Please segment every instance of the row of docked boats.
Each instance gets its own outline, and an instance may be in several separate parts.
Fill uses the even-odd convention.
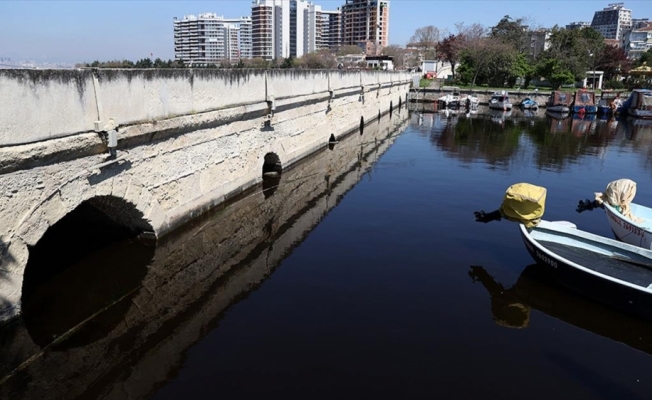
[[[459,87],[451,87],[450,89],[451,91],[443,96],[437,99],[438,107],[441,109],[446,109],[450,108],[455,109],[463,107],[470,110],[474,110],[478,108],[479,102],[478,97],[471,95],[462,95]]]
[[[503,218],[517,222],[525,246],[532,258],[562,284],[596,300],[646,318],[652,318],[652,209],[632,202],[636,192],[636,183],[628,179],[621,179],[609,183],[604,193],[596,193],[595,200],[580,201],[577,212],[603,207],[609,224],[617,240],[597,235],[578,229],[575,224],[567,221],[547,221],[542,219],[545,207],[546,189],[538,186],[525,183],[513,185],[506,191],[504,200],[499,210],[489,213],[483,211],[475,212],[476,222],[487,222]]]
[[[637,89],[633,90],[628,98],[623,101],[618,94],[614,99],[602,98],[596,103],[595,92],[586,89],[582,89],[573,93],[558,91],[553,91],[546,103],[546,109],[551,112],[561,113],[594,114],[610,115],[619,114],[626,114],[637,118],[652,119],[652,90],[646,89]]]
[[[619,95],[612,99],[603,97],[596,103],[595,91],[580,89],[574,93],[561,91],[553,91],[545,103],[546,111],[562,114],[570,113],[607,115],[626,114],[637,118],[652,119],[652,90],[646,89],[634,89],[624,102]],[[480,100],[475,96],[469,95],[463,96],[458,87],[453,87],[451,92],[438,99],[438,104],[441,109],[452,108],[464,108],[472,110],[477,108]],[[512,109],[513,105],[507,91],[499,91],[493,93],[488,103],[489,109],[508,111]],[[527,96],[518,105],[521,109],[534,110],[539,109],[539,102]]]

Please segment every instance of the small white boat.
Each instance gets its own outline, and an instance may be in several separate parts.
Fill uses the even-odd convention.
[[[493,93],[488,105],[490,109],[500,110],[507,111],[512,109],[512,104],[509,99],[508,93],[506,91],[497,92]]]
[[[609,224],[616,237],[624,242],[647,249],[652,249],[652,209],[635,203],[630,203],[629,205],[632,215],[636,217],[639,221],[635,221],[623,215],[614,207],[607,203],[604,203],[604,208],[607,218]]]
[[[565,221],[550,222],[541,219],[545,210],[546,188],[524,183],[520,183],[508,187],[501,208],[488,214],[483,211],[474,212],[476,221],[485,223],[503,218],[520,223],[519,227],[526,249],[537,263],[549,270],[560,283],[597,300],[619,308],[623,307],[630,311],[652,318],[652,250],[640,247],[580,230],[572,223]],[[632,196],[632,185],[625,185],[621,183],[616,187],[628,189],[621,192],[627,196]]]
[[[620,179],[610,182],[607,186],[604,192],[595,194],[595,201],[580,201],[577,211],[580,212],[598,207],[602,207],[605,211],[608,223],[616,237],[620,240],[626,243],[648,249],[652,249],[652,208],[646,207],[632,202],[636,193],[636,183],[628,179]]]
[[[459,87],[452,87],[451,92],[437,99],[438,104],[442,108],[450,108],[448,107],[456,108],[460,106],[460,102],[461,96]]]

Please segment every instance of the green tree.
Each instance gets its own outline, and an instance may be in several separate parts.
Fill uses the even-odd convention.
[[[165,64],[163,60],[159,58],[156,58],[153,63],[153,67],[156,68],[164,68],[165,66]]]
[[[551,58],[547,58],[540,61],[536,68],[536,73],[549,81],[554,89],[558,89],[563,84],[569,84],[575,82],[575,77],[571,70],[566,67],[559,59]]]
[[[549,48],[540,55],[540,60],[546,63],[550,60],[555,60],[558,72],[562,70],[571,72],[575,80],[583,80],[587,75],[587,71],[593,70],[594,62],[597,68],[597,60],[600,58],[604,48],[604,40],[600,33],[590,28],[571,30],[562,29],[556,26],[551,31]],[[548,71],[549,69],[544,68],[542,69]]]
[[[529,58],[526,54],[521,52],[517,54],[513,64],[512,65],[512,72],[513,76],[523,78],[523,86],[528,87],[535,74],[535,65],[531,62]]]
[[[284,59],[280,67],[281,68],[286,69],[293,68],[294,66],[294,57],[293,57],[290,55],[289,57]]]
[[[143,58],[145,59],[138,60],[135,65],[136,68],[151,68],[153,67],[153,63],[151,59],[149,58]]]
[[[513,20],[508,14],[501,19],[497,25],[491,28],[490,32],[490,36],[499,40],[503,43],[511,47],[518,52],[523,52],[527,50],[528,27],[525,23],[525,18],[520,18]]]

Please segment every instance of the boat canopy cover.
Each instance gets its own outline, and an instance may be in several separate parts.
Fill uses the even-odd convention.
[[[575,99],[575,105],[578,106],[590,105],[594,105],[594,93],[592,92],[587,91],[583,90],[579,90],[581,91],[576,92]]]
[[[652,91],[636,91],[638,97],[637,100],[636,108],[640,110],[645,110],[652,111]]]
[[[569,93],[560,91],[554,91],[551,96],[550,103],[554,105],[565,105],[569,106],[572,102],[572,97]]]
[[[606,202],[620,212],[624,216],[635,222],[643,222],[640,218],[635,217],[631,212],[630,205],[636,194],[636,183],[629,179],[620,179],[610,182],[607,186],[605,192],[601,193],[595,193],[595,199],[600,203]]]
[[[505,218],[509,220],[521,223],[528,228],[536,226],[540,221],[544,213],[546,196],[547,190],[542,187],[527,183],[518,183],[509,187],[506,192],[500,210],[501,215]]]

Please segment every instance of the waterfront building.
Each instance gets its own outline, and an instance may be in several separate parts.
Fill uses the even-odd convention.
[[[607,5],[609,6],[600,11],[596,11],[591,23],[591,27],[602,34],[605,39],[612,39],[621,40],[624,32],[632,26],[632,21],[631,10],[625,8],[623,3],[615,3]]]
[[[389,12],[390,2],[381,0],[346,0],[346,4],[342,6],[342,25],[343,29],[342,36],[343,45],[359,45],[365,50],[366,54],[373,55],[381,54],[382,48],[388,45],[389,35]]]
[[[310,3],[308,7],[305,11],[304,40],[304,53],[308,53],[325,49],[335,50],[341,45],[342,40],[341,12],[339,9],[332,11],[322,10],[321,6]]]
[[[587,22],[583,22],[581,21],[579,22],[573,22],[565,26],[565,29],[570,30],[588,28],[586,27],[591,27],[591,23]]]
[[[253,56],[271,60],[276,58],[301,57],[307,50],[306,20],[311,3],[306,0],[253,0],[252,4],[253,46]]]
[[[528,50],[530,57],[535,58],[544,51],[550,47],[550,38],[551,32],[547,29],[539,29],[528,32],[529,45]]]
[[[187,15],[180,19],[174,17],[175,60],[182,61],[187,64],[216,64],[226,61],[237,61],[244,58],[251,58],[251,30],[252,22],[250,17],[243,17],[236,19],[228,19],[213,13],[202,13],[197,16],[193,15]]]
[[[647,18],[643,19],[637,19],[633,21],[632,29],[626,31],[623,36],[623,47],[629,59],[636,59],[640,58],[642,54],[646,52],[650,49],[652,49],[652,25]]]
[[[268,60],[272,60],[275,56],[275,14],[276,8],[274,0],[255,0],[252,4],[252,58],[262,58]],[[289,30],[288,35],[289,38]]]

